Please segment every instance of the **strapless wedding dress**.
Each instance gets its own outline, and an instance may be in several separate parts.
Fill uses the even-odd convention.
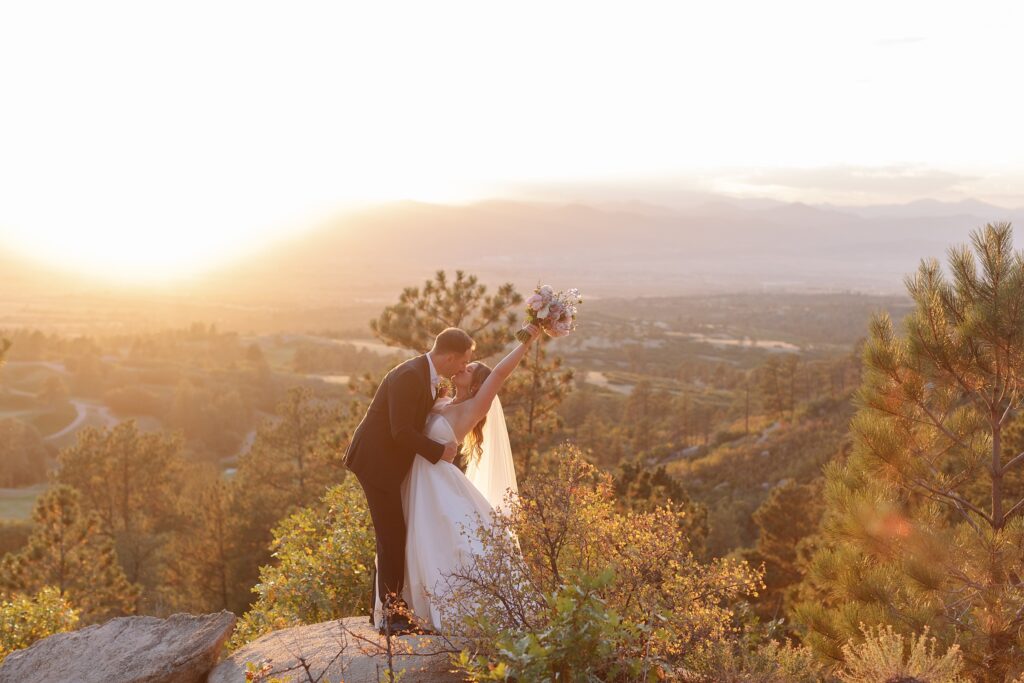
[[[403,509],[407,525],[404,586],[402,595],[417,619],[439,631],[445,630],[440,611],[435,604],[434,596],[443,595],[447,590],[450,574],[461,565],[469,564],[473,556],[482,553],[482,546],[475,533],[478,523],[490,521],[493,508],[489,502],[457,466],[442,460],[435,464],[418,455],[402,485]],[[443,415],[435,412],[428,417],[424,432],[427,437],[441,444],[456,440],[452,427]]]

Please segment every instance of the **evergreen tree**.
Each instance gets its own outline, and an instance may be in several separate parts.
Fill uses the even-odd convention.
[[[437,271],[434,280],[427,281],[422,288],[410,287],[403,291],[397,304],[388,307],[370,324],[374,334],[386,344],[423,354],[430,349],[436,334],[447,327],[460,327],[470,334],[476,343],[475,357],[484,361],[502,352],[513,339],[517,326],[517,308],[524,300],[511,283],[503,284],[494,295],[488,296],[486,287],[478,283],[477,277],[457,270],[453,280],[443,271]],[[563,368],[561,358],[548,359],[545,349],[547,338],[542,336],[503,389],[501,399],[506,415],[512,447],[517,456],[517,470],[522,479],[528,477],[532,457],[543,444],[543,439],[551,435],[561,426],[557,409],[571,388],[573,371]],[[379,378],[367,376],[350,386],[371,397]]]
[[[48,490],[36,503],[33,513],[33,531],[26,546],[18,552],[6,555],[0,564],[0,588],[9,592],[36,593],[51,585],[76,608],[80,610],[83,623],[97,623],[116,616],[134,613],[138,590],[126,577],[118,561],[113,541],[101,531],[101,523],[95,514],[84,512],[80,504],[81,494],[70,486],[56,485]]]
[[[453,280],[443,271],[438,271],[433,280],[426,281],[422,288],[408,287],[404,289],[397,304],[386,307],[379,317],[371,323],[372,332],[386,344],[423,353],[430,349],[437,334],[447,327],[460,327],[473,337],[477,344],[476,355],[483,359],[500,352],[510,341],[518,314],[511,309],[524,301],[510,282],[500,286],[495,294],[488,296],[486,286],[478,283],[477,277],[458,270]]]
[[[653,423],[652,410],[654,399],[653,391],[650,381],[646,379],[642,379],[633,387],[626,405],[625,417],[633,433],[633,448],[636,453],[641,453],[649,449],[653,444]]]
[[[236,509],[236,488],[226,481],[214,467],[206,466],[197,469],[190,478],[183,500],[185,524],[173,538],[165,583],[168,590],[168,600],[175,608],[195,612],[206,612],[225,609],[242,612],[250,600],[249,584],[240,579],[240,535],[241,519]]]
[[[32,425],[16,418],[0,419],[0,487],[11,488],[30,485],[45,481],[46,475],[48,454],[46,446],[38,432]]]
[[[891,624],[906,635],[928,627],[947,644],[957,640],[976,681],[1000,681],[1017,674],[1024,657],[1021,640],[1024,629],[1024,518],[1024,450],[1010,450],[1004,431],[1021,410],[1024,393],[1024,255],[1012,251],[1012,233],[1009,224],[990,224],[972,234],[973,250],[962,246],[949,250],[950,281],[935,260],[926,261],[905,283],[916,306],[901,337],[886,314],[874,319],[864,357],[864,377],[852,426],[854,449],[846,463],[830,465],[827,478],[826,544],[815,557],[812,580],[820,598],[802,607],[799,615],[809,630],[808,639],[821,653],[840,660],[844,640],[858,637],[859,625]]]
[[[249,587],[257,580],[259,566],[268,562],[272,528],[281,518],[298,508],[312,504],[322,496],[326,488],[341,481],[347,474],[341,459],[360,416],[357,402],[347,406],[325,403],[316,398],[307,387],[294,387],[276,409],[277,419],[261,425],[251,449],[241,457],[236,475],[232,481],[234,506],[239,515],[238,536],[241,564],[239,581]]]
[[[792,595],[791,588],[802,580],[804,571],[804,559],[801,555],[801,544],[818,532],[823,511],[822,492],[822,481],[818,479],[808,484],[803,484],[790,480],[774,488],[768,497],[754,513],[753,518],[758,530],[758,540],[754,549],[743,555],[752,566],[764,566],[765,589],[758,597],[759,612],[765,619],[775,619],[787,614]]]
[[[60,453],[56,481],[78,489],[84,510],[98,515],[104,532],[114,540],[121,564],[129,580],[144,586],[147,611],[156,607],[156,590],[162,580],[167,560],[167,544],[182,525],[180,498],[184,485],[185,462],[181,453],[180,436],[164,433],[142,433],[131,419],[108,430],[88,428],[81,431],[75,444]]]
[[[777,420],[782,418],[786,405],[784,380],[783,382],[781,364],[778,358],[773,356],[763,365],[757,371],[760,377],[759,387],[763,406]]]
[[[547,441],[562,425],[558,409],[573,386],[574,370],[563,367],[563,360],[558,357],[548,358],[546,347],[549,341],[543,334],[534,345],[534,352],[526,356],[518,369],[507,381],[501,393],[501,399],[507,422],[511,446],[517,457],[517,471],[523,480],[529,477],[534,455],[548,445]]]
[[[692,500],[680,479],[670,474],[663,465],[656,468],[647,467],[636,461],[628,461],[620,464],[613,480],[616,501],[623,511],[650,512],[671,502],[676,509],[684,513],[680,518],[681,530],[687,539],[691,549],[698,557],[703,555],[708,532],[707,507]]]

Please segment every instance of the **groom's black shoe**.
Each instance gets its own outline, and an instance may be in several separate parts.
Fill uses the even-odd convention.
[[[399,635],[417,634],[422,631],[410,618],[411,613],[406,603],[402,600],[397,600],[384,606],[384,615],[378,630],[381,635]]]
[[[398,615],[393,615],[390,619],[386,618],[378,628],[380,635],[388,635],[399,636],[420,633],[420,630],[411,620],[406,617]]]

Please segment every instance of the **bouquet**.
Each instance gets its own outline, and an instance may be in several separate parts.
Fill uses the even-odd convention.
[[[555,292],[549,285],[537,286],[534,294],[527,299],[526,324],[537,324],[545,333],[552,337],[564,337],[576,328],[577,307],[583,301],[578,289],[573,288],[566,291]],[[519,330],[516,335],[517,339],[524,343],[529,340],[529,334],[524,330]]]

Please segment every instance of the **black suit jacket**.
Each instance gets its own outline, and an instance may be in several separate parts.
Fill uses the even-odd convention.
[[[387,490],[398,489],[409,470],[416,455],[420,454],[432,463],[438,462],[444,454],[444,445],[423,436],[423,428],[434,401],[430,386],[430,371],[426,355],[420,355],[403,363],[390,370],[379,386],[367,411],[356,430],[345,457],[345,465],[362,480]]]

